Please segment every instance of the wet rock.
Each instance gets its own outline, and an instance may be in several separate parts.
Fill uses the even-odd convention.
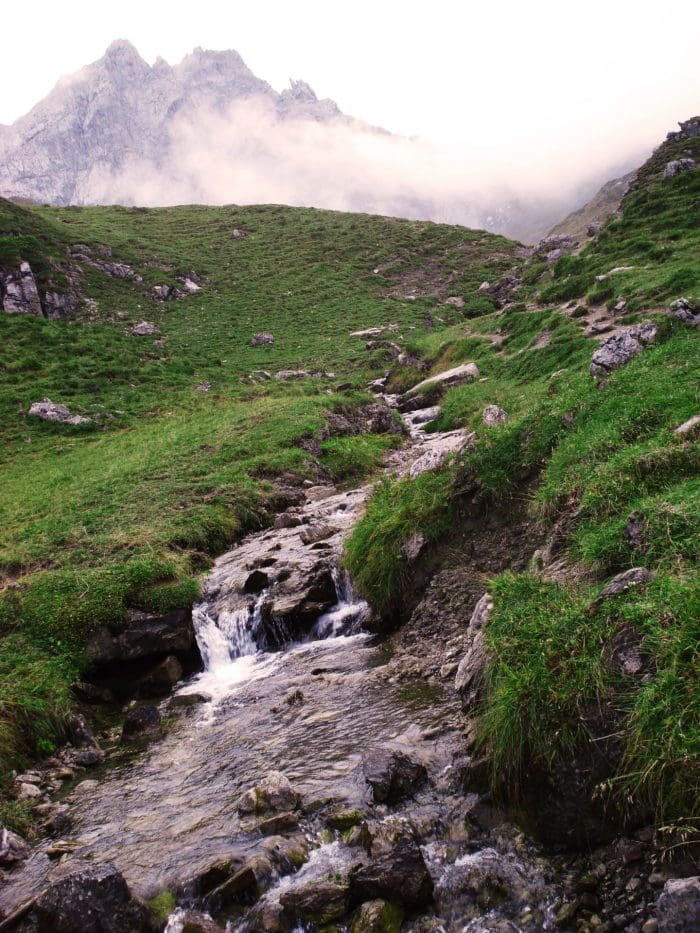
[[[37,417],[43,420],[63,424],[77,425],[90,423],[91,419],[79,415],[75,415],[71,413],[67,406],[59,403],[55,403],[48,397],[40,401],[32,404],[28,413],[31,416]]]
[[[34,316],[42,316],[42,307],[36,282],[29,263],[21,262],[17,271],[7,272],[0,271],[0,303],[2,310],[9,314],[28,314]]]
[[[662,893],[657,902],[656,917],[658,924],[659,933],[688,933],[692,930],[700,929],[700,876],[681,879],[673,879],[666,882]]]
[[[170,707],[174,709],[188,709],[209,701],[211,697],[201,693],[181,693],[172,697],[169,703]]]
[[[273,529],[281,529],[298,527],[302,524],[302,520],[298,512],[289,511],[277,516],[273,525]]]
[[[492,405],[485,407],[482,413],[482,422],[488,426],[496,426],[505,422],[508,417],[507,413],[497,405]]]
[[[292,922],[314,923],[318,926],[323,926],[343,917],[349,909],[349,886],[347,882],[333,881],[312,881],[302,886],[294,887],[280,894],[280,900],[285,916]]]
[[[327,539],[335,535],[339,530],[337,527],[325,524],[316,524],[304,529],[300,534],[301,541],[306,545],[310,545]]]
[[[477,603],[471,616],[466,635],[467,651],[459,665],[455,678],[455,689],[460,696],[462,702],[462,706],[465,711],[471,709],[480,696],[485,672],[488,661],[488,655],[484,638],[484,631],[490,618],[493,608],[493,598],[487,593],[482,596]]]
[[[250,344],[252,347],[263,346],[271,346],[274,342],[274,337],[271,333],[263,332],[257,332],[251,337]]]
[[[607,583],[592,605],[595,607],[599,606],[602,602],[626,592],[630,587],[642,585],[652,580],[654,576],[652,572],[643,567],[634,567],[617,575]]]
[[[267,836],[278,835],[288,833],[296,833],[299,829],[299,822],[298,817],[293,813],[287,812],[276,815],[267,818],[258,823],[256,827],[263,836]]]
[[[35,911],[41,929],[50,930],[54,933],[136,933],[153,930],[151,917],[146,907],[133,898],[124,878],[116,868],[109,864],[87,866],[50,885],[46,891],[36,900]]]
[[[29,846],[19,835],[1,826],[0,827],[0,866],[5,867],[10,867],[24,860],[29,857],[31,851]]]
[[[674,176],[694,169],[697,166],[693,158],[682,158],[670,161],[665,165],[662,176],[664,180]]]
[[[376,899],[362,904],[356,914],[350,929],[352,933],[399,933],[403,916],[403,912],[400,907],[385,900]]]
[[[655,341],[658,329],[652,322],[628,328],[606,339],[594,353],[590,366],[590,375],[595,376],[605,376],[614,369],[626,363],[640,353],[644,347]]]
[[[132,335],[137,336],[146,336],[158,334],[159,332],[158,328],[153,323],[144,320],[136,323],[131,330]]]
[[[86,703],[93,704],[108,704],[113,702],[114,698],[112,692],[108,689],[87,681],[77,681],[71,685],[71,688],[78,699]]]
[[[271,771],[262,782],[244,793],[237,802],[237,809],[240,814],[260,813],[266,810],[293,811],[300,806],[300,796],[283,773],[276,771]]]
[[[408,839],[401,839],[390,851],[381,854],[371,862],[353,868],[350,873],[350,890],[352,901],[359,902],[376,899],[395,901],[410,910],[415,910],[425,907],[431,902],[433,893],[433,883],[419,847],[415,841]]]
[[[273,875],[273,867],[269,857],[259,854],[250,857],[242,868],[237,871],[229,878],[213,890],[204,898],[203,905],[206,910],[219,909],[234,903],[251,903],[258,899],[269,886]]]
[[[175,916],[176,928],[181,933],[224,933],[224,928],[219,925],[208,915],[195,910],[181,910],[176,912]]]
[[[97,629],[87,647],[87,656],[91,664],[98,667],[115,662],[129,661],[162,655],[189,652],[193,647],[195,640],[191,609],[177,609],[162,615],[157,615],[131,610],[130,615],[130,625],[121,632],[115,635],[105,628]]]
[[[124,723],[122,731],[122,741],[153,734],[160,730],[161,722],[161,715],[157,707],[147,704],[135,706],[128,710]]]
[[[98,744],[91,728],[85,717],[81,714],[77,714],[72,716],[69,722],[69,731],[72,744],[78,747],[84,747],[99,748]]]
[[[693,416],[689,419],[677,427],[674,431],[675,435],[682,438],[694,436],[700,432],[700,414]]]
[[[327,827],[344,832],[362,822],[368,814],[365,810],[357,808],[339,805],[333,808],[330,812],[326,814],[325,820]]]
[[[413,796],[427,780],[427,772],[424,766],[398,751],[378,747],[367,750],[362,756],[362,767],[364,778],[372,790],[374,802],[392,805],[407,797]]]
[[[169,655],[146,674],[139,682],[138,695],[142,697],[160,697],[168,695],[174,687],[183,677],[183,666],[176,657]]]
[[[105,758],[105,752],[98,748],[92,747],[78,749],[70,754],[70,761],[74,764],[85,768],[95,767],[101,764]]]

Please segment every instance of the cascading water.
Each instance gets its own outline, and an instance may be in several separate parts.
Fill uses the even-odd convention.
[[[337,567],[333,567],[332,574],[337,596],[337,603],[332,609],[320,616],[312,630],[311,637],[317,639],[322,639],[347,635],[356,634],[361,630],[363,622],[367,619],[370,611],[367,603],[356,595],[351,581],[347,573]]]

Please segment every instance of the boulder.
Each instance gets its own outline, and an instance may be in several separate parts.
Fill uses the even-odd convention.
[[[285,915],[291,923],[311,923],[317,926],[324,926],[338,920],[346,914],[349,908],[349,886],[347,882],[326,880],[318,880],[294,887],[283,892],[279,898]]]
[[[134,325],[131,331],[132,335],[139,336],[146,336],[158,334],[159,332],[158,328],[151,322],[145,321],[140,321]]]
[[[161,724],[161,715],[157,707],[148,704],[131,707],[126,715],[122,731],[122,742],[159,732]]]
[[[30,847],[19,835],[1,826],[0,827],[0,866],[5,867],[10,867],[28,858],[30,854]]]
[[[682,158],[670,161],[665,166],[662,176],[663,179],[667,179],[674,176],[694,169],[697,166],[693,158]]]
[[[257,332],[251,337],[250,344],[252,347],[261,346],[271,346],[274,342],[274,337],[272,334],[265,332]]]
[[[674,430],[674,435],[682,438],[695,436],[696,434],[700,432],[700,414],[696,414],[680,425]]]
[[[350,871],[350,894],[353,901],[357,903],[379,898],[398,903],[409,910],[418,910],[430,904],[433,893],[433,883],[418,845],[414,840],[402,837],[390,851],[381,853],[368,864],[361,864]]]
[[[262,782],[245,792],[238,800],[237,807],[239,814],[259,813],[271,810],[290,812],[296,810],[300,804],[300,796],[283,773],[276,771],[271,771]]]
[[[657,903],[656,914],[659,933],[688,933],[694,929],[700,929],[700,876],[681,879],[672,879],[667,881]]]
[[[700,324],[700,309],[695,301],[682,297],[672,302],[669,307],[672,316],[686,323],[694,325]]]
[[[412,463],[408,471],[409,478],[413,479],[425,472],[437,470],[443,465],[451,454],[459,454],[470,446],[474,439],[474,434],[465,434],[462,430],[441,435],[436,435],[433,443],[425,452]]]
[[[392,805],[407,797],[411,797],[427,781],[427,771],[423,765],[413,760],[401,752],[381,747],[375,747],[363,752],[362,769],[365,780],[371,789],[375,803],[385,803]]]
[[[30,408],[28,414],[43,420],[63,424],[77,425],[90,423],[91,419],[79,415],[75,415],[71,413],[67,406],[59,403],[55,403],[49,398],[45,398],[39,402],[33,403]]]
[[[51,884],[35,902],[35,912],[41,929],[58,933],[137,933],[153,930],[151,917],[146,907],[132,897],[124,877],[112,864],[87,865],[79,870]]]
[[[640,353],[644,347],[655,341],[658,330],[656,324],[647,323],[630,327],[606,339],[593,354],[590,366],[590,376],[606,376],[614,369],[626,363]]]
[[[97,629],[87,647],[87,658],[93,666],[99,667],[118,662],[138,660],[151,657],[189,652],[195,644],[195,637],[191,609],[176,609],[162,615],[155,615],[134,610],[130,611],[130,625],[117,635],[104,628]]]
[[[273,875],[273,866],[268,856],[258,854],[250,857],[243,866],[221,884],[215,888],[204,898],[203,905],[206,910],[218,910],[230,904],[239,903],[250,903],[258,899],[269,886]]]
[[[166,301],[177,300],[186,297],[188,292],[182,290],[173,285],[165,284],[154,286],[152,290],[153,296],[156,300],[165,302]]]
[[[493,610],[493,601],[491,595],[487,593],[482,596],[477,603],[472,613],[467,631],[467,651],[457,669],[455,680],[455,689],[460,696],[464,711],[471,709],[480,696],[483,685],[484,677],[489,658],[485,642],[484,632]]]
[[[507,413],[497,405],[490,405],[485,407],[482,413],[482,422],[488,426],[496,426],[505,422],[508,418]]]
[[[174,687],[183,677],[183,666],[176,657],[169,655],[147,673],[139,682],[138,695],[142,697],[162,697],[168,695]]]
[[[42,307],[35,278],[28,262],[21,262],[17,271],[7,272],[0,271],[0,301],[3,311],[10,314],[28,314],[34,316],[42,316]]]

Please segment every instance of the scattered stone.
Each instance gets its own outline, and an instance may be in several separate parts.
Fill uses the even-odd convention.
[[[688,931],[700,929],[700,876],[681,879],[674,879],[667,881],[657,903],[656,916],[658,924],[659,933],[684,933]]]
[[[403,917],[403,913],[400,907],[385,900],[376,899],[365,903],[360,906],[351,927],[351,933],[399,933]]]
[[[617,314],[622,313],[626,309],[627,303],[625,299],[621,298],[615,305],[613,308],[613,313]]]
[[[700,324],[700,310],[695,301],[687,298],[679,298],[670,304],[669,309],[671,312],[672,316],[684,322],[692,325],[696,325]]]
[[[402,545],[401,552],[409,567],[414,565],[418,560],[422,552],[426,542],[425,536],[422,532],[418,532],[413,535]]]
[[[274,342],[274,337],[272,334],[265,332],[257,332],[251,337],[250,344],[252,347],[261,346],[271,346]]]
[[[600,222],[595,222],[588,225],[586,230],[586,234],[588,237],[592,237],[596,236],[598,232],[602,229],[603,224]]]
[[[652,580],[654,576],[652,572],[643,567],[636,567],[623,572],[617,575],[607,583],[592,605],[595,608],[607,599],[617,596],[623,593],[633,586],[638,586],[646,583]]]
[[[400,752],[378,747],[365,751],[362,758],[362,767],[365,780],[372,790],[374,802],[392,805],[407,797],[411,797],[427,781],[427,772],[424,766]]]
[[[570,251],[576,247],[576,241],[573,236],[562,234],[553,234],[545,237],[538,242],[534,249],[534,255],[539,256],[546,255],[548,260],[550,254],[557,250],[564,252]]]
[[[152,734],[160,731],[161,721],[161,715],[157,707],[147,704],[131,707],[127,712],[122,731],[122,741],[126,741],[130,739]]]
[[[253,370],[250,377],[257,381],[266,381],[271,379],[272,375],[268,371],[262,370]]]
[[[246,237],[247,233],[239,229],[234,227],[231,235],[233,239],[241,239]]]
[[[152,291],[153,296],[156,300],[166,302],[166,301],[177,300],[188,296],[188,292],[180,289],[173,285],[161,284],[153,287]]]
[[[325,524],[316,524],[305,528],[300,534],[300,538],[303,544],[307,545],[311,545],[320,541],[324,541],[333,536],[340,530],[337,527]]]
[[[590,366],[590,375],[595,376],[605,376],[612,370],[626,363],[640,353],[645,346],[655,341],[658,330],[657,325],[650,323],[646,323],[628,328],[606,339],[594,353]]]
[[[41,798],[42,792],[39,787],[32,783],[19,783],[17,798],[21,801],[29,801]]]
[[[463,297],[459,296],[451,296],[446,299],[445,304],[450,305],[456,308],[461,309],[465,306],[465,301]]]
[[[135,272],[131,266],[125,263],[110,262],[105,259],[94,258],[92,249],[84,244],[74,244],[71,248],[70,253],[71,257],[104,273],[114,278],[123,279],[130,279],[139,283],[143,281],[142,276]],[[111,251],[107,248],[100,248],[100,252],[107,256],[111,255]]]
[[[158,328],[151,322],[146,321],[142,321],[135,324],[131,331],[132,335],[139,336],[146,336],[158,334],[159,332]]]
[[[43,420],[63,424],[78,425],[91,423],[91,419],[78,415],[72,415],[67,406],[59,403],[55,403],[49,398],[45,398],[39,402],[33,403],[30,408],[28,414]]]
[[[700,432],[700,414],[693,416],[675,429],[674,434],[680,437],[690,437]]]
[[[326,881],[320,880],[307,883],[283,892],[279,897],[285,915],[292,922],[312,923],[317,926],[325,926],[342,917],[349,910],[349,883],[341,881]]]
[[[317,378],[335,378],[335,373],[317,370],[310,371],[306,370],[282,370],[275,373],[275,378],[281,381],[292,379]]]
[[[664,168],[662,178],[667,179],[681,173],[682,173],[692,170],[697,166],[693,158],[683,158],[675,160],[669,161]]]
[[[29,263],[22,261],[17,271],[9,272],[0,272],[0,301],[3,311],[9,314],[28,314],[34,316],[42,316],[42,307],[36,282]]]
[[[372,327],[362,330],[355,331],[350,333],[350,336],[356,337],[362,339],[369,339],[379,337],[384,332],[385,328],[381,327]]]
[[[300,804],[300,796],[282,772],[271,771],[263,781],[243,794],[237,802],[237,809],[240,814],[260,813],[266,810],[273,810],[290,812],[296,810]]]
[[[212,389],[212,384],[208,381],[204,381],[195,386],[195,391],[203,393],[207,393]]]
[[[30,851],[29,845],[17,834],[5,828],[0,826],[0,866],[5,867],[13,866],[29,857]]]
[[[473,363],[465,363],[423,380],[411,388],[405,395],[412,396],[429,387],[439,387],[443,390],[457,386],[473,380],[479,378],[480,374],[478,367]]]
[[[428,905],[432,899],[433,883],[419,847],[415,841],[406,838],[398,841],[394,847],[387,852],[379,854],[371,863],[354,867],[350,873],[350,891],[352,899],[360,902],[377,899],[400,900],[401,905],[409,910],[417,910]]]
[[[467,630],[466,639],[468,648],[457,670],[455,678],[455,689],[461,698],[463,709],[469,710],[479,698],[483,684],[483,679],[488,660],[488,655],[485,643],[484,632],[493,611],[493,600],[490,594],[486,593],[478,601],[472,613]]]
[[[497,426],[507,421],[508,417],[507,413],[497,405],[490,405],[485,407],[482,414],[482,422],[488,426]]]
[[[54,933],[114,933],[141,933],[151,929],[149,913],[146,908],[132,897],[124,877],[114,866],[107,863],[102,865],[88,865],[50,885],[36,901],[35,909],[40,929],[50,930]]]

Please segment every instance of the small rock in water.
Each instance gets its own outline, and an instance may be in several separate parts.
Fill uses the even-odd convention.
[[[363,903],[358,911],[351,928],[351,933],[394,933],[399,931],[403,917],[403,912],[400,907],[385,900],[377,899]]]
[[[349,910],[349,886],[347,882],[329,881],[311,881],[282,893],[279,900],[289,921],[311,923],[317,926],[325,926],[342,917]]]
[[[263,781],[243,794],[236,803],[239,814],[259,813],[269,809],[281,811],[292,811],[298,808],[300,801],[300,797],[284,774],[277,771],[271,771]]]
[[[412,796],[427,780],[427,772],[424,766],[400,752],[384,748],[371,748],[363,754],[362,763],[363,773],[366,781],[372,790],[373,798],[376,803],[387,803],[391,805],[408,796]]]
[[[122,733],[122,741],[154,733],[160,731],[161,719],[161,715],[158,709],[154,706],[146,704],[144,705],[132,707],[127,713],[124,723]]]

